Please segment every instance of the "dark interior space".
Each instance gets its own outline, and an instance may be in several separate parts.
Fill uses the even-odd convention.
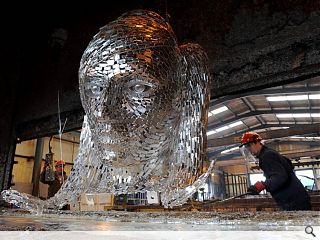
[[[82,54],[89,42],[102,26],[129,10],[136,9],[148,9],[159,13],[168,20],[176,33],[179,43],[198,42],[208,54],[212,79],[211,86],[211,109],[229,99],[240,98],[257,94],[267,88],[272,87],[276,89],[288,84],[297,84],[303,81],[304,93],[319,93],[320,61],[320,1],[289,0],[269,1],[261,0],[251,1],[233,0],[201,1],[189,0],[165,1],[130,0],[126,1],[105,2],[91,1],[87,3],[61,3],[55,2],[39,4],[22,4],[14,3],[3,9],[9,16],[1,16],[2,35],[1,33],[0,113],[0,190],[9,188],[10,184],[16,143],[58,133],[58,112],[63,123],[67,117],[65,132],[81,128],[84,114],[79,96],[78,69]],[[209,148],[214,149],[224,137],[228,140],[221,145],[230,145],[236,143],[235,137],[248,129],[254,129],[256,123],[248,120],[246,129],[242,129],[219,136],[217,141],[213,138],[209,138]],[[319,137],[319,118],[306,124],[313,124],[310,134]],[[267,138],[271,138],[298,134],[297,130],[299,126],[291,131],[287,130]],[[250,104],[244,100],[249,111],[264,110],[266,106]],[[210,118],[209,128],[219,127],[224,121]],[[310,112],[315,113],[319,111],[319,102],[308,104]],[[286,111],[297,109],[301,106],[286,106]],[[273,119],[266,119],[263,127],[268,130],[268,121]],[[297,89],[302,86],[291,87],[298,93]],[[260,99],[251,99],[255,103]],[[309,84],[304,82],[311,80]],[[238,105],[232,109],[238,109]]]

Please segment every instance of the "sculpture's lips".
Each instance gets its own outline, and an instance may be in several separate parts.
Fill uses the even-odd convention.
[[[131,138],[126,136],[122,136],[116,133],[112,132],[105,132],[101,133],[100,131],[99,135],[95,135],[93,136],[94,142],[98,144],[103,149],[106,151],[111,151],[119,154],[120,153],[128,153],[137,151],[137,149],[140,144]]]
[[[133,149],[127,146],[129,145],[126,145],[126,143],[121,143],[123,144],[117,143],[119,144],[111,143],[102,143],[105,150],[107,151],[111,151],[118,155],[119,155],[123,154],[122,155],[126,153],[126,154],[131,153],[129,152]]]
[[[113,133],[107,132],[109,133],[101,133],[95,137],[93,138],[96,139],[100,142],[106,144],[122,144],[126,143],[129,144],[129,143],[134,141],[135,138],[127,135],[121,135],[117,133]]]

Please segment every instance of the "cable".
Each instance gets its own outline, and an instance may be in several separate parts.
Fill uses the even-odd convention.
[[[58,132],[59,134],[59,138],[60,154],[60,159],[63,160],[62,141],[62,134],[64,130],[67,120],[67,117],[65,120],[63,127],[62,126],[61,120],[60,105],[59,90],[58,92],[58,114],[59,128]],[[62,186],[64,183],[64,163],[62,166]]]

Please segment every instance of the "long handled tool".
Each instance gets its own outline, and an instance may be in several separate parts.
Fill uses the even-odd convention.
[[[233,199],[242,197],[248,195],[253,195],[249,192],[248,192],[238,195],[225,199],[221,200],[217,200],[213,202],[212,201],[208,202],[204,202],[200,205],[203,206],[219,203],[229,201]],[[196,205],[195,207],[192,201],[192,205],[191,208],[193,209],[197,209]],[[200,208],[200,206],[197,207]]]
[[[251,193],[248,192],[238,195],[228,198],[218,201],[214,202],[217,203],[219,203],[229,201],[233,199],[242,197],[247,195],[251,195],[249,194]]]

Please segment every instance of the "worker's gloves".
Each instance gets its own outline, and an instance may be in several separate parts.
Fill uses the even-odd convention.
[[[252,184],[249,188],[248,186],[247,192],[252,195],[258,195],[262,190],[266,189],[265,183],[261,181],[256,182],[253,186]]]

